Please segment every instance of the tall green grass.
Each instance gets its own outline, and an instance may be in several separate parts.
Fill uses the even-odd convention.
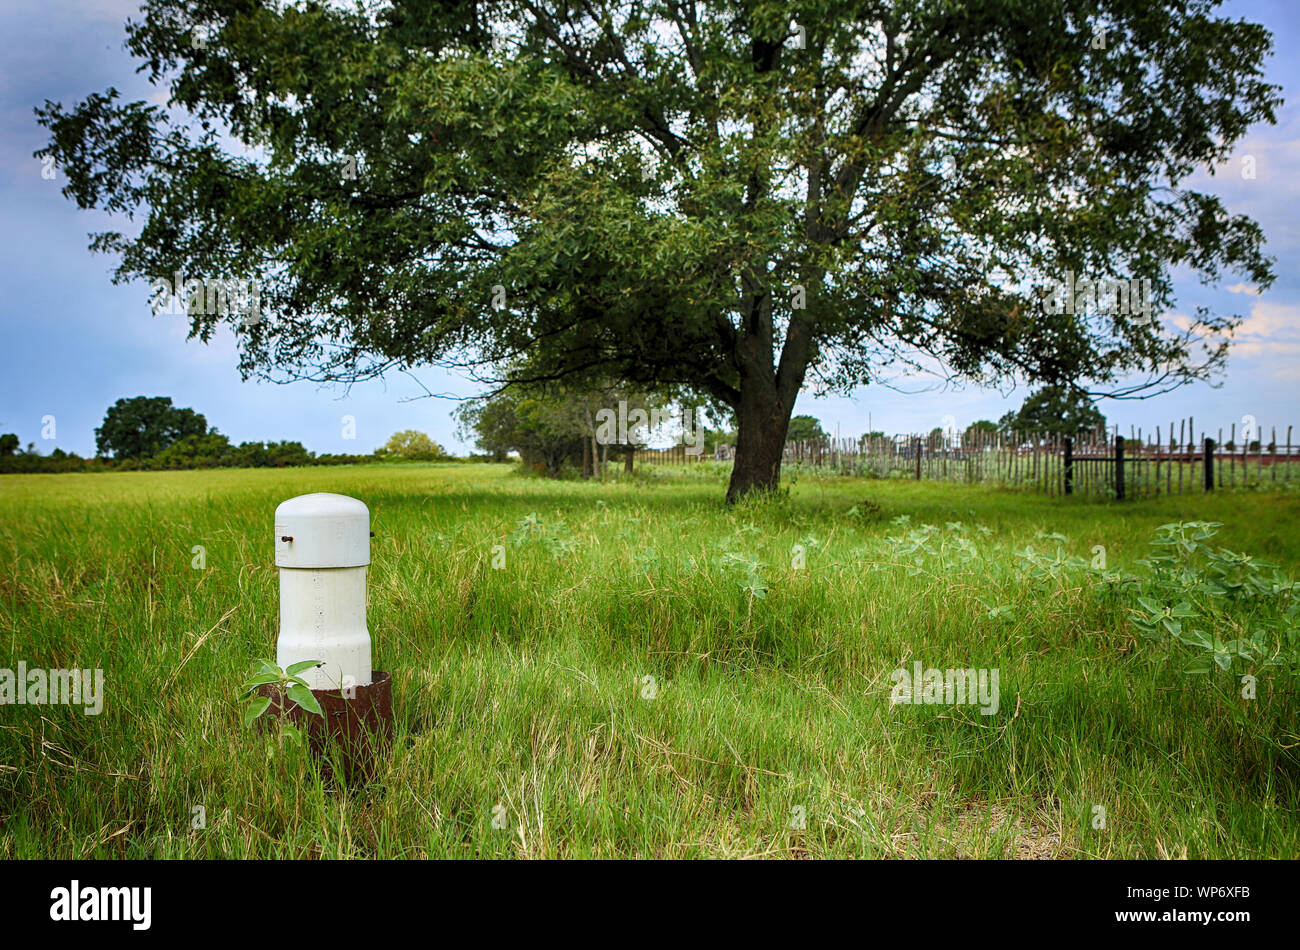
[[[724,508],[724,474],[708,464],[603,483],[520,478],[504,466],[413,465],[318,469],[14,476],[0,480],[0,666],[104,668],[107,697],[101,716],[62,706],[0,706],[0,857],[1294,857],[1300,854],[1300,768],[1296,677],[1287,669],[1260,669],[1257,698],[1242,699],[1238,674],[1185,675],[1186,649],[1137,636],[1131,592],[1077,566],[1033,577],[1024,549],[1089,559],[1103,545],[1110,570],[1138,573],[1156,526],[1172,521],[1223,521],[1217,541],[1300,573],[1297,493],[1185,496],[1117,505],[953,485],[800,476],[787,498]],[[324,786],[317,765],[293,746],[241,727],[236,691],[254,657],[274,658],[278,611],[271,517],[280,500],[309,491],[337,491],[364,499],[373,515],[369,615],[376,667],[393,672],[397,738],[374,783],[361,789]],[[995,716],[971,706],[890,705],[892,671],[912,665],[999,669],[1001,698]],[[1232,623],[1254,623],[1258,604],[1230,608]],[[206,549],[206,567],[193,568],[195,545]]]

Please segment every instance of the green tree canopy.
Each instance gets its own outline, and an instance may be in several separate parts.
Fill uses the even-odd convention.
[[[961,441],[963,446],[971,446],[976,444],[982,435],[994,434],[1000,431],[999,424],[989,420],[979,420],[967,426],[963,433]]]
[[[566,464],[574,463],[582,457],[584,443],[588,445],[588,437],[582,430],[574,404],[538,387],[513,386],[494,394],[464,403],[457,411],[462,434],[474,433],[478,447],[502,458],[509,452],[518,452],[525,465],[542,468],[551,477],[559,477]]]
[[[519,423],[514,398],[481,398],[464,402],[453,412],[458,421],[458,436],[463,439],[472,438],[476,447],[492,456],[495,461],[505,461],[510,453],[518,450],[518,439],[516,434]]]
[[[818,440],[826,438],[827,434],[822,428],[819,420],[810,415],[797,415],[790,418],[787,436],[787,441],[801,441]]]
[[[441,446],[425,433],[415,430],[403,430],[393,434],[376,454],[404,459],[429,461],[441,458],[445,455]]]
[[[1083,431],[1091,431],[1105,425],[1105,418],[1084,392],[1064,387],[1044,387],[1027,398],[1018,412],[1004,415],[1003,430],[1030,433],[1044,433],[1068,436],[1074,436]]]
[[[1188,186],[1194,172],[1224,162],[1254,122],[1274,122],[1279,90],[1262,79],[1271,33],[1246,21],[1215,16],[1216,0],[794,0],[591,0],[392,0],[343,6],[248,0],[148,0],[126,43],[152,82],[167,88],[175,111],[105,90],[68,109],[50,101],[37,111],[70,196],[82,207],[144,214],[138,234],[97,234],[92,246],[121,256],[115,278],[259,280],[264,321],[193,308],[192,333],[206,342],[223,320],[238,334],[243,373],[344,382],[423,364],[497,366],[528,354],[538,382],[597,373],[635,387],[684,386],[731,408],[739,429],[729,496],[776,487],[790,414],[806,379],[842,392],[916,364],[982,383],[1003,379],[1094,384],[1129,393],[1204,378],[1221,366],[1237,315],[1200,311],[1184,331],[1152,318],[1171,304],[1171,270],[1187,266],[1207,282],[1240,273],[1261,289],[1274,279],[1258,225]],[[1044,290],[1072,278],[1149,281],[1148,307],[1137,313],[1045,305]]]
[[[174,407],[171,398],[163,396],[153,397],[138,396],[120,399],[107,411],[102,425],[95,429],[97,455],[124,459],[151,458],[186,436],[204,436],[209,433],[205,417],[191,409]]]
[[[565,381],[515,383],[465,403],[456,411],[461,438],[474,437],[476,446],[502,461],[508,453],[518,451],[526,465],[541,465],[549,475],[559,476],[565,463],[584,463],[584,473],[599,473],[611,446],[623,454],[630,472],[634,449],[644,445],[652,412],[665,412],[670,402],[667,396],[629,390],[609,380],[573,378]],[[528,374],[523,366],[513,370],[516,377]]]

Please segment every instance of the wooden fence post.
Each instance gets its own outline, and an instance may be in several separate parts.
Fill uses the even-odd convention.
[[[1073,494],[1073,438],[1066,436],[1064,440],[1063,485],[1064,494],[1068,496]]]
[[[916,456],[916,472],[915,476],[916,480],[921,480],[922,476],[921,471],[921,460],[922,440],[918,438],[914,441],[914,445]]]
[[[1220,456],[1217,461],[1215,477],[1218,489],[1223,489],[1222,468],[1222,457]],[[1214,444],[1217,450],[1223,443],[1221,427],[1218,431],[1218,437]]]
[[[1213,439],[1206,437],[1204,441],[1204,487],[1206,492],[1212,492],[1214,488],[1213,454],[1215,443]]]
[[[1115,483],[1117,500],[1125,500],[1124,454],[1124,440],[1122,436],[1116,435],[1115,440]]]

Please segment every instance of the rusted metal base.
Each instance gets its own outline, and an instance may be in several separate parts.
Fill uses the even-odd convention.
[[[264,723],[271,717],[283,717],[306,734],[311,750],[321,761],[323,777],[328,781],[334,777],[333,761],[341,762],[344,779],[350,784],[367,781],[373,777],[377,755],[392,737],[391,675],[385,671],[373,670],[371,685],[351,687],[352,697],[348,699],[340,689],[311,690],[323,710],[324,718],[311,714],[281,695],[278,687],[270,684],[259,687],[258,693],[271,699],[271,706],[260,721]],[[334,756],[325,756],[332,750]]]

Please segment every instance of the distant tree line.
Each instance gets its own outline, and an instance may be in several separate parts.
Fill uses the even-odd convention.
[[[17,434],[0,434],[0,473],[36,472],[163,470],[229,467],[249,468],[371,463],[382,461],[434,461],[452,458],[426,433],[407,429],[393,434],[385,445],[368,454],[315,454],[296,441],[232,443],[195,410],[173,406],[170,396],[119,398],[96,430],[96,456],[88,459],[58,448],[42,456],[31,442],[22,450]],[[553,477],[581,473],[583,477],[601,477],[609,461],[621,461],[629,472],[637,450],[645,447],[645,430],[622,432],[613,443],[602,435],[601,414],[621,404],[624,414],[668,411],[678,393],[629,390],[610,381],[590,380],[583,385],[549,383],[516,385],[468,402],[457,411],[462,437],[472,437],[484,455],[469,458],[502,462],[515,453],[526,469]],[[1009,434],[1013,431],[1070,434],[1104,425],[1105,419],[1083,392],[1062,387],[1044,387],[1030,396],[1018,412],[1009,412],[996,423],[983,419],[966,428],[962,441],[973,441],[980,432]],[[700,449],[710,457],[719,444],[735,445],[737,434],[730,415],[707,403],[699,408],[719,426],[702,429]],[[791,417],[788,432],[791,441],[814,441],[828,437],[818,420],[809,414]],[[876,431],[862,439],[886,435]]]
[[[102,425],[95,430],[97,456],[88,459],[56,447],[49,455],[40,455],[32,442],[22,450],[17,434],[0,434],[0,473],[35,473],[278,467],[354,464],[393,460],[433,461],[448,458],[441,446],[424,433],[409,429],[393,434],[385,445],[369,454],[315,454],[296,441],[232,443],[228,437],[208,425],[206,418],[192,409],[173,406],[170,396],[121,398],[107,411]]]
[[[623,404],[628,412],[668,409],[677,393],[670,389],[659,393],[632,390],[608,380],[589,379],[579,383],[528,380],[526,364],[514,369],[525,379],[486,396],[467,401],[456,412],[461,438],[474,440],[476,447],[498,462],[516,454],[524,470],[556,478],[568,476],[601,477],[609,460],[622,460],[626,472],[631,472],[636,451],[647,446],[635,433],[626,433],[626,440],[611,443],[599,437],[600,411]],[[1104,417],[1084,392],[1067,386],[1045,386],[1030,394],[1020,409],[1008,412],[998,421],[980,420],[968,425],[961,434],[963,444],[974,444],[982,434],[998,434],[1008,438],[1014,433],[1074,435],[1106,425]],[[732,414],[713,403],[700,407],[719,427],[703,429],[702,451],[711,457],[719,444],[736,445],[738,435]],[[829,437],[818,419],[810,415],[792,415],[787,429],[787,442],[818,442]],[[877,430],[861,436],[862,443],[888,436]],[[945,435],[941,427],[930,434]]]
[[[1006,413],[997,421],[979,420],[966,427],[961,434],[961,444],[975,445],[983,435],[999,435],[1006,438],[1017,434],[1074,436],[1106,427],[1105,417],[1087,395],[1078,389],[1065,386],[1044,386],[1028,396],[1020,408]],[[938,437],[949,435],[940,427],[936,427],[929,435]],[[872,437],[884,437],[884,433],[869,433],[864,439]]]
[[[647,447],[651,433],[644,421],[656,417],[669,420],[669,427],[679,429],[683,412],[693,419],[728,420],[728,414],[713,403],[692,402],[682,390],[666,387],[657,392],[629,387],[611,379],[597,378],[563,382],[529,379],[531,368],[519,363],[505,373],[516,381],[493,393],[467,401],[456,411],[461,439],[472,439],[478,449],[497,462],[516,454],[524,471],[556,478],[574,476],[602,478],[609,462],[621,462],[625,472],[632,472],[636,452]],[[735,443],[735,431],[701,426],[698,449],[705,454],[713,453],[719,441]],[[678,445],[686,444],[686,431],[657,431],[655,437],[676,439]],[[624,425],[614,425],[609,417],[616,415]]]

